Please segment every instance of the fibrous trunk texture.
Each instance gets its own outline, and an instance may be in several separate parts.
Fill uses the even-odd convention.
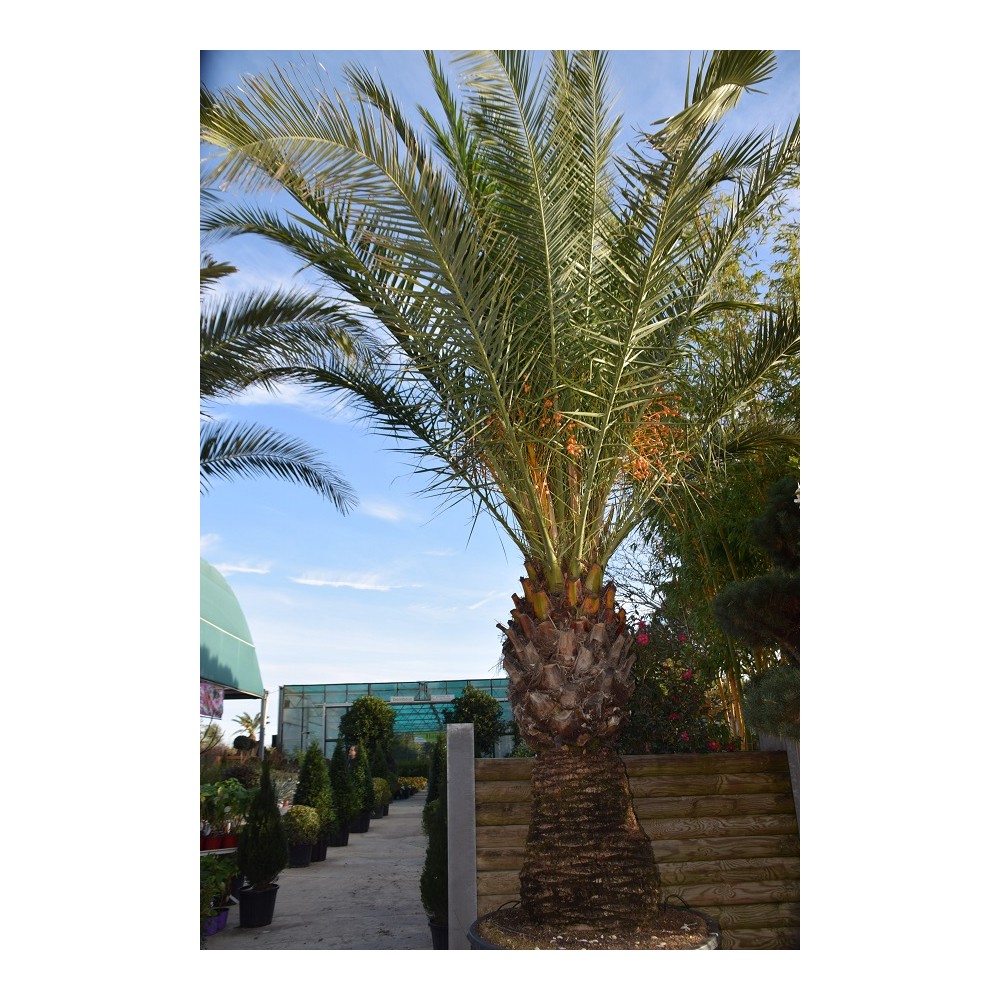
[[[514,609],[503,647],[505,669],[509,675],[511,708],[524,741],[537,753],[532,780],[532,810],[521,882],[521,905],[528,919],[552,927],[634,928],[654,915],[659,899],[659,878],[650,843],[634,815],[626,771],[613,747],[620,728],[627,718],[627,705],[634,688],[630,675],[634,659],[624,613],[616,604],[614,583],[599,586],[599,570],[594,566],[586,576],[567,581],[558,595],[540,588],[530,579],[523,579],[525,598],[514,595]]]
[[[604,746],[594,751],[552,750],[538,755],[532,773],[532,810],[521,880],[521,906],[528,920],[553,928],[632,929],[654,916],[660,895],[658,873],[650,842],[635,817],[624,765],[615,751]]]

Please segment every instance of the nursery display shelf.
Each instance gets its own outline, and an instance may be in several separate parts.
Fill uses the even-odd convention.
[[[223,848],[204,850],[200,851],[200,856],[209,855],[223,855],[236,853],[237,848],[233,847],[228,848]]]

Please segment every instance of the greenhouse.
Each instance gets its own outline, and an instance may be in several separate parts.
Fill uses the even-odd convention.
[[[394,730],[397,735],[407,734],[427,738],[443,730],[445,722],[442,710],[469,686],[485,692],[500,703],[505,724],[511,722],[512,716],[508,698],[508,680],[506,676],[489,679],[451,679],[447,680],[305,685],[290,685],[279,688],[280,709],[275,743],[287,753],[306,749],[312,740],[318,740],[329,758],[339,734],[340,720],[353,702],[363,696],[374,696],[387,702],[396,712]]]

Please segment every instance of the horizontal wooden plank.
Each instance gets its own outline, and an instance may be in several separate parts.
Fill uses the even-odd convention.
[[[730,884],[738,882],[768,880],[798,880],[800,875],[800,862],[798,857],[782,858],[759,858],[660,863],[658,867],[661,883],[677,886],[710,882]],[[483,859],[491,870],[512,866],[513,859],[520,856],[520,852],[507,850],[501,857]],[[481,865],[477,852],[477,868]]]
[[[512,871],[495,871],[479,872],[476,879],[477,891],[480,895],[513,895],[516,899],[519,895],[520,889],[519,870]]]
[[[692,907],[788,902],[799,902],[799,884],[797,880],[769,880],[754,882],[742,882],[731,884],[709,883],[676,885],[666,882],[662,883],[665,894],[677,892]],[[477,892],[482,895],[518,894],[520,887],[519,870],[508,871],[480,871],[477,875]]]
[[[678,886],[663,883],[664,893],[677,892],[691,907],[700,908],[705,906],[738,905],[772,902],[799,902],[799,882],[790,880],[773,880],[775,881],[743,882],[732,884],[707,883]],[[502,873],[489,873],[490,877],[500,878]]]
[[[788,765],[786,752],[736,752],[689,754],[633,755],[623,757],[629,779],[662,775],[684,775],[694,773],[708,774],[765,773],[788,774]]]
[[[703,905],[697,908],[715,919],[722,930],[729,930],[781,928],[791,928],[798,929],[800,916],[800,902],[762,903],[743,905]]]
[[[501,847],[482,847],[477,844],[476,857],[476,872],[495,871],[519,871],[523,863],[524,851],[524,843]]]
[[[791,792],[790,779],[787,770],[783,773],[762,773],[758,772],[715,774],[693,773],[638,777],[630,780],[633,799],[657,797],[708,795],[721,794],[773,794]]]
[[[701,837],[718,837],[754,835],[797,834],[798,826],[795,816],[782,814],[759,816],[719,816],[646,820],[641,825],[651,841],[673,841]]]
[[[720,950],[800,950],[800,937],[798,928],[776,928],[774,929],[763,929],[728,931],[720,931]]]
[[[789,787],[788,791],[725,794],[702,790],[700,794],[645,795],[633,789],[633,805],[640,820],[647,818],[666,818],[674,816],[692,816],[781,813],[795,813],[794,799]],[[527,793],[527,786],[518,783],[496,782],[483,786],[477,785],[475,801],[478,814],[489,817],[520,816],[530,813],[530,797]],[[501,806],[511,807],[506,810],[493,808]],[[744,777],[742,787],[749,787]]]
[[[737,822],[751,820],[763,830],[770,830],[775,825],[768,820],[778,820],[780,829],[797,830],[797,824],[792,796],[781,802],[775,796],[746,796],[755,802],[747,802],[747,809],[728,810],[724,803],[717,809],[694,805],[699,799],[681,800],[687,803],[678,810],[656,807],[651,810],[644,809],[642,799],[635,802],[636,814],[644,830],[652,837],[662,836],[658,831],[670,828],[664,824],[708,822],[712,820],[728,819]],[[528,825],[530,818],[530,803],[478,803],[474,809],[477,828],[508,825]]]
[[[768,817],[706,817],[695,819],[652,820],[643,822],[643,827],[650,838],[658,861],[688,861],[713,858],[724,859],[755,857],[797,857],[799,852],[797,824],[792,816],[779,815]],[[476,825],[476,848],[517,848],[523,850],[528,831],[527,814],[523,814],[523,823]]]
[[[515,758],[493,759],[486,758],[474,760],[475,780],[477,785],[481,782],[504,781],[529,781],[533,767],[533,758]]]
[[[683,774],[695,771],[703,773],[788,772],[787,755],[782,751],[765,751],[747,752],[737,751],[720,753],[642,755],[626,755],[622,758],[629,776],[639,777],[656,774]],[[476,782],[530,780],[533,758],[516,758],[494,759],[485,758],[474,760]]]
[[[475,820],[477,828],[502,825],[528,825],[530,818],[530,802],[517,803],[507,802],[484,802],[475,804]]]
[[[800,866],[798,857],[776,858],[755,858],[717,859],[686,862],[658,862],[661,884],[674,887],[711,882],[726,884],[751,881],[799,880]],[[476,872],[520,872],[523,862],[524,848],[522,844],[506,847],[476,849]]]
[[[641,822],[646,820],[689,816],[758,815],[795,813],[794,796],[789,792],[783,793],[649,797],[634,797],[633,803],[636,814]]]
[[[530,788],[530,782],[526,781],[495,781],[476,782],[475,791],[475,803],[508,802],[530,802],[531,797]]]
[[[476,833],[476,848],[504,847],[518,844],[523,850],[527,837],[528,827],[526,823],[522,825],[513,825],[477,826]]]
[[[759,836],[742,836],[694,838],[668,841],[653,841],[654,856],[657,862],[680,862],[700,860],[716,860],[758,857],[762,858],[795,856],[799,850],[798,835],[763,835]]]

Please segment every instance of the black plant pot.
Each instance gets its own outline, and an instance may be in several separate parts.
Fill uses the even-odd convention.
[[[310,861],[313,863],[325,861],[327,859],[328,837],[327,833],[321,833],[316,844],[312,846]]]
[[[376,819],[382,818],[384,814],[384,807],[381,805],[376,805],[371,812],[371,818]]]
[[[295,845],[290,844],[288,848],[289,860],[289,867],[296,868],[305,867],[309,865],[311,860],[313,848],[313,844]]]
[[[278,887],[277,883],[272,883],[268,888],[261,890],[255,890],[246,885],[239,893],[239,927],[244,928],[260,927],[270,925],[272,921]]]
[[[369,829],[371,817],[371,813],[363,813],[353,819],[349,828],[349,832],[354,833],[367,833]]]
[[[344,847],[348,845],[351,828],[351,824],[347,823],[342,825],[341,827],[329,835],[329,847]]]
[[[448,927],[447,923],[441,923],[430,920],[428,921],[431,932],[432,940],[432,946],[434,950],[448,950],[449,946],[448,939]]]

